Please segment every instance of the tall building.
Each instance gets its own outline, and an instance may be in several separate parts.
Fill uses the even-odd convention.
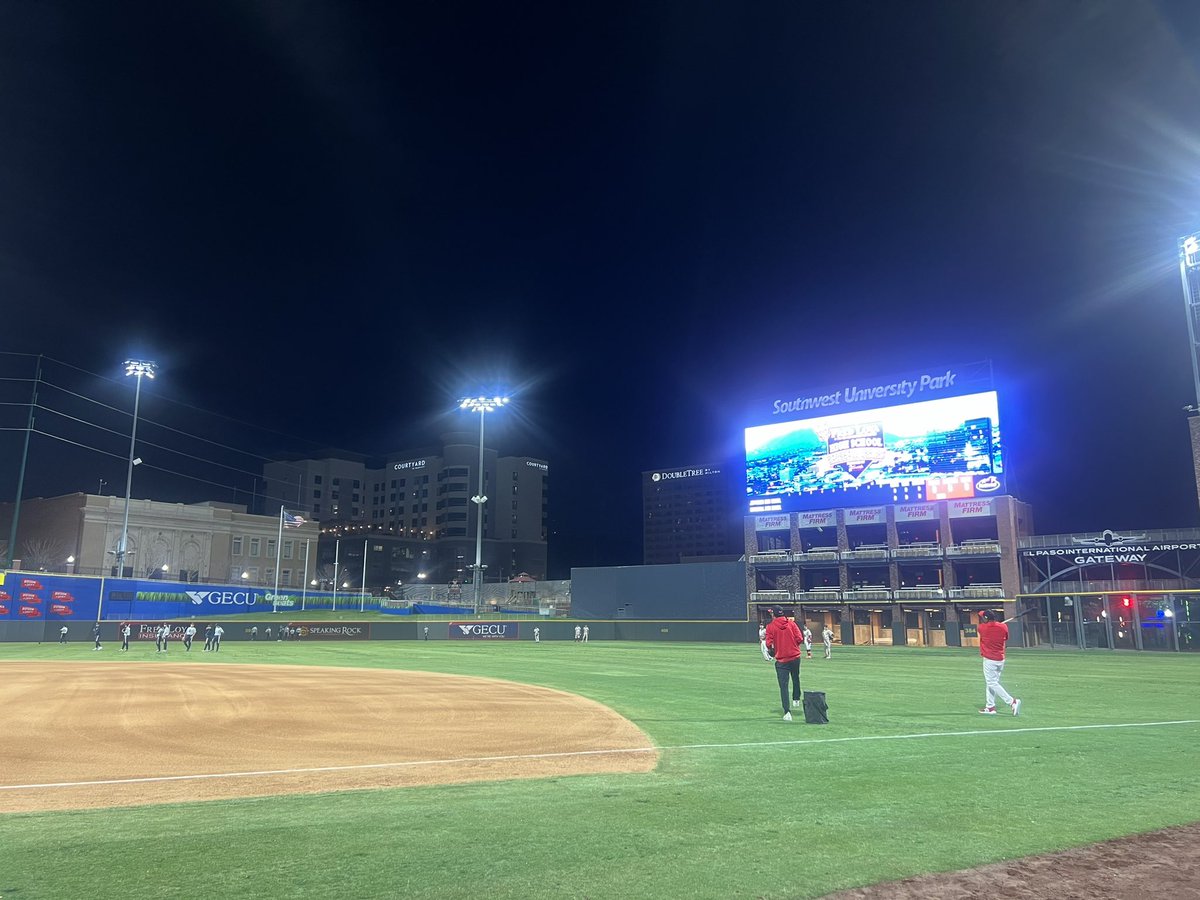
[[[655,470],[643,473],[643,561],[645,565],[668,564],[718,557],[737,558],[741,553],[741,511],[737,503],[737,495],[729,477],[719,466],[700,465],[691,467]]]
[[[479,491],[479,442],[470,431],[444,434],[441,446],[393,453],[374,461],[333,457],[270,462],[264,468],[268,496],[321,522],[325,533],[320,554],[321,565],[329,569],[336,558],[341,579],[342,556],[334,542],[340,539],[346,546],[353,572],[361,578],[363,540],[367,538],[367,586],[377,588],[416,579],[439,583],[472,581],[479,511],[472,499]],[[486,581],[506,580],[523,573],[542,580],[547,569],[547,461],[525,456],[500,456],[495,449],[483,448],[483,528],[482,563]]]

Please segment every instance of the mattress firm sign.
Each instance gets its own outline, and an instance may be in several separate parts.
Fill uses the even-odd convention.
[[[844,510],[845,525],[886,524],[886,507],[865,507],[863,508],[851,508]]]
[[[836,510],[826,510],[824,511],[802,512],[798,513],[799,528],[817,528],[832,527],[836,526]]]
[[[755,517],[755,528],[756,532],[767,531],[790,531],[790,517],[787,513],[778,515],[761,515]]]
[[[938,504],[900,504],[895,507],[895,518],[896,522],[909,521],[939,521]]]
[[[950,518],[959,518],[982,517],[994,515],[994,502],[991,498],[982,500],[954,500],[948,501],[948,514]]]

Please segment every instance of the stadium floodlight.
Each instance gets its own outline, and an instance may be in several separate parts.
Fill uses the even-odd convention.
[[[1200,359],[1198,355],[1197,336],[1197,315],[1200,310],[1200,232],[1180,237],[1178,244],[1179,250],[1179,267],[1184,298],[1195,399],[1195,406],[1200,408]]]
[[[133,413],[123,523],[120,541],[115,560],[117,567],[118,577],[124,577],[124,564],[127,554],[128,528],[133,468],[142,461],[134,456],[140,394],[143,377],[154,379],[157,366],[153,361],[133,360],[125,360],[125,375],[136,377],[135,398]]]
[[[490,397],[480,396],[475,398],[465,398],[460,401],[460,408],[480,413],[479,452],[479,486],[478,493],[470,499],[477,507],[476,556],[473,572],[473,603],[474,613],[478,615],[480,611],[483,569],[482,558],[483,524],[483,507],[487,500],[484,491],[484,422],[487,413],[497,411],[509,402],[508,396],[496,396]]]

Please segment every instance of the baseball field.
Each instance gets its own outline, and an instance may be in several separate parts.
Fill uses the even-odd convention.
[[[827,693],[829,725],[782,721],[774,672],[755,644],[425,642],[227,643],[218,654],[137,644],[125,655],[107,646],[0,644],[0,899],[211,896],[257,898],[810,897],[927,873],[970,869],[1200,821],[1200,656],[1015,650],[1002,680],[1023,702],[1022,715],[979,716],[983,688],[979,657],[971,650],[835,647],[833,659],[804,661],[803,687]]]

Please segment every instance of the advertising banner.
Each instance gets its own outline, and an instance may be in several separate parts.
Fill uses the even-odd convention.
[[[939,521],[938,505],[934,504],[902,504],[895,507],[895,518],[897,522],[906,521]]]
[[[366,640],[369,636],[369,626],[365,624],[307,623],[288,623],[288,627],[299,630],[300,639],[319,640]]]
[[[824,510],[822,511],[801,512],[798,517],[800,528],[811,528],[818,527],[820,528],[836,526],[836,510]]]
[[[864,507],[862,508],[850,508],[845,510],[844,515],[846,525],[882,524],[886,524],[886,507]]]
[[[991,498],[982,500],[952,500],[948,502],[948,514],[950,518],[964,518],[988,516],[994,515],[994,502]]]
[[[48,574],[29,575],[21,573],[0,573],[0,618],[49,619],[95,619],[99,602],[99,580],[91,578]]]
[[[517,622],[450,622],[448,628],[448,638],[456,640],[515,640],[519,638],[519,627]]]
[[[780,515],[761,515],[755,517],[755,531],[763,531],[790,530],[790,517],[786,514]]]

